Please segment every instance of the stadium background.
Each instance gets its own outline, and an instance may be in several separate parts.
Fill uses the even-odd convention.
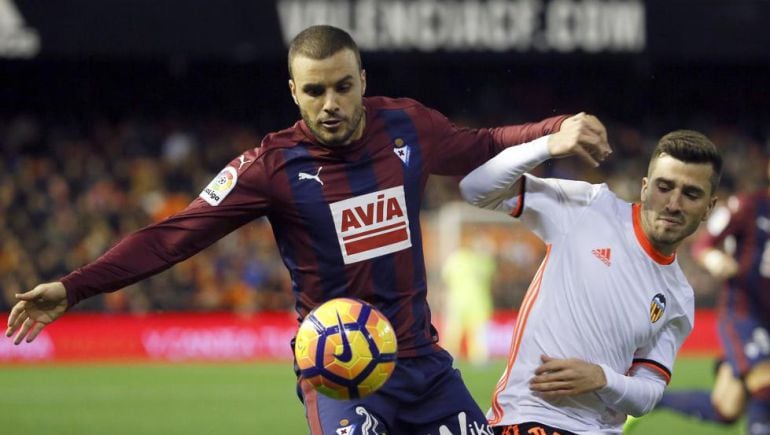
[[[568,159],[549,163],[538,174],[606,182],[628,200],[636,200],[649,151],[662,133],[684,127],[705,131],[726,154],[726,171],[720,196],[765,187],[770,108],[769,2],[697,0],[641,1],[616,0],[408,1],[225,1],[74,0],[57,2],[0,0],[0,312],[8,312],[15,293],[57,278],[101,254],[127,232],[145,226],[184,207],[226,162],[258,143],[264,133],[287,127],[298,118],[286,86],[285,42],[304,26],[325,21],[350,29],[361,45],[369,95],[409,96],[439,110],[461,126],[488,126],[539,119],[555,113],[591,112],[605,122],[615,154],[597,170]],[[287,343],[295,324],[288,275],[276,254],[269,225],[259,220],[241,229],[190,260],[126,290],[86,301],[41,336],[37,345],[15,347],[0,341],[0,427],[16,427],[18,433],[302,433],[302,410],[294,395]],[[515,310],[540,259],[543,247],[511,222],[479,223],[484,217],[443,220],[459,212],[441,206],[458,199],[455,179],[434,177],[424,198],[423,223],[434,317],[440,322],[443,293],[438,270],[462,230],[492,234],[501,275],[494,283],[495,325],[489,338],[496,356],[505,354]],[[695,289],[700,321],[674,378],[674,386],[710,385],[710,359],[717,352],[711,319],[719,285],[694,266],[684,245],[678,256]],[[465,366],[464,373],[484,408],[503,363],[497,358],[485,368]],[[722,431],[663,414],[643,423],[661,433]],[[93,408],[87,417],[76,418],[79,406]],[[27,412],[44,405],[44,417]]]

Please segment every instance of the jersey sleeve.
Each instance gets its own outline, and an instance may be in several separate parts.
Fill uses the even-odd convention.
[[[540,122],[494,128],[471,129],[458,127],[453,124],[442,114],[435,110],[426,108],[430,123],[429,127],[432,145],[430,152],[430,174],[463,176],[493,157],[505,148],[534,140],[538,138],[558,131],[562,122],[568,116],[558,116],[545,119]]]
[[[558,179],[544,179],[526,173],[522,181],[520,193],[502,202],[499,208],[517,218],[526,226],[545,242],[549,242],[570,231],[579,216],[598,196],[602,190],[604,185],[596,185],[581,181]]]
[[[234,230],[252,220],[265,214],[269,207],[265,169],[256,152],[252,151],[234,160],[220,172],[204,190],[185,210],[162,221],[139,230],[127,236],[95,261],[74,271],[61,279],[67,292],[68,301],[70,308],[81,300],[99,293],[114,291],[158,273],[202,250]]]
[[[692,320],[686,315],[683,314],[670,320],[647,345],[637,350],[634,356],[631,372],[641,366],[654,371],[669,384],[672,372],[672,368],[678,351],[681,347],[684,341],[690,333],[692,329]]]

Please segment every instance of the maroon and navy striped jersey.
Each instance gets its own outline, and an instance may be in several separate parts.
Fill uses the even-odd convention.
[[[737,274],[729,279],[720,299],[720,311],[725,314],[744,316],[751,316],[770,325],[770,193],[763,191],[748,195],[732,197],[728,199],[725,207],[715,210],[708,222],[707,229],[696,241],[693,247],[696,254],[709,248],[722,249],[726,240],[735,247],[730,249],[739,266]]]
[[[397,332],[400,357],[433,353],[437,339],[426,298],[426,278],[419,215],[428,174],[463,176],[508,146],[529,141],[557,130],[564,117],[556,117],[532,124],[486,129],[457,128],[438,112],[409,99],[365,98],[366,122],[362,138],[348,145],[334,148],[320,145],[302,120],[287,129],[265,136],[260,147],[249,151],[230,162],[183,212],[129,235],[99,259],[63,278],[71,306],[89,295],[115,290],[161,271],[193,255],[235,229],[259,217],[267,216],[284,263],[290,272],[299,320],[323,301],[342,296],[361,298],[377,306],[390,320]]]

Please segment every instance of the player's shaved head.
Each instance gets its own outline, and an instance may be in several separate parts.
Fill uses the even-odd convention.
[[[723,163],[721,155],[717,147],[704,135],[696,131],[688,130],[677,130],[667,134],[660,139],[652,155],[648,169],[648,174],[652,173],[656,161],[663,155],[668,155],[683,162],[690,163],[706,163],[711,164],[713,171],[710,179],[711,195],[715,193],[721,177]]]
[[[292,65],[293,59],[299,55],[318,60],[326,59],[344,49],[350,49],[355,55],[360,70],[362,66],[361,63],[360,53],[357,45],[350,34],[339,28],[327,25],[317,25],[309,27],[296,35],[290,43],[288,55],[288,65],[290,78],[293,78]]]

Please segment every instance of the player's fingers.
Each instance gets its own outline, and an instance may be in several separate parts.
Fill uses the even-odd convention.
[[[14,344],[18,345],[25,337],[34,324],[34,322],[31,318],[27,318],[22,324],[20,331],[17,334],[14,341]]]
[[[33,289],[24,293],[19,293],[15,294],[16,299],[26,301],[32,301],[39,297],[42,294],[43,290],[40,285]]]
[[[588,164],[594,167],[599,167],[599,161],[592,156],[587,150],[580,146],[579,146],[574,149],[574,153]]]
[[[41,322],[37,322],[33,327],[26,340],[29,343],[33,341],[41,332],[45,327],[47,325]]]
[[[25,303],[19,301],[12,309],[10,314],[8,318],[7,324],[8,328],[5,334],[10,337],[13,333],[20,325],[23,320],[25,320],[20,317],[25,313],[24,309]]]
[[[536,394],[551,394],[555,393],[564,395],[565,394],[572,394],[575,390],[574,386],[568,383],[564,382],[552,382],[554,383],[534,384],[530,384],[529,389]]]

